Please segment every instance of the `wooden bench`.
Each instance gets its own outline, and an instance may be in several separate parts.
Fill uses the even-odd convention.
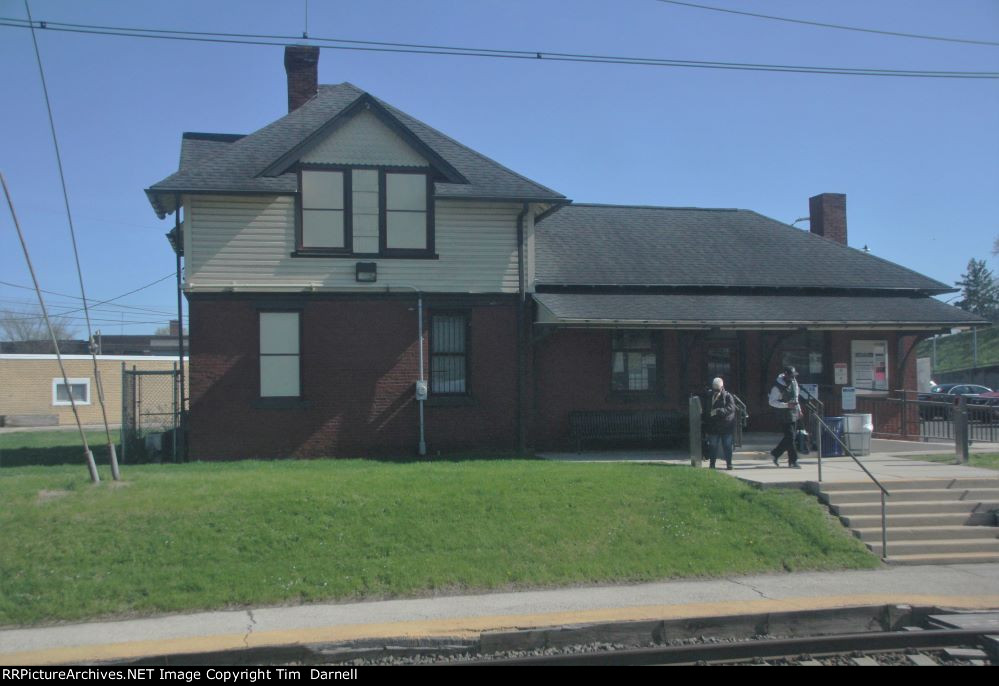
[[[673,438],[680,438],[686,434],[685,424],[686,420],[685,415],[676,411],[577,411],[569,413],[570,427],[570,435],[575,444],[577,452],[582,450],[583,442],[589,440],[628,440],[661,441]]]

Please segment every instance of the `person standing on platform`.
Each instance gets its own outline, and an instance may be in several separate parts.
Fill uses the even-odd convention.
[[[798,420],[802,416],[798,400],[799,394],[798,384],[796,379],[797,373],[793,366],[787,366],[778,377],[769,394],[769,405],[777,409],[779,420],[783,434],[781,441],[774,449],[770,451],[774,464],[779,467],[779,458],[786,451],[788,455],[788,467],[793,468],[800,468],[798,464],[798,457],[795,447],[795,432]]]
[[[705,433],[709,448],[710,467],[715,468],[719,450],[723,450],[727,470],[732,470],[733,444],[733,436],[736,413],[734,397],[725,390],[723,379],[719,378],[713,378],[708,410],[708,416],[705,423]]]

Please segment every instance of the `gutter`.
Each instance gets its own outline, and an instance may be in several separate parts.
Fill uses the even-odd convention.
[[[525,201],[517,218],[518,299],[517,304],[517,339],[516,343],[517,365],[516,387],[517,391],[517,440],[518,452],[522,455],[526,452],[525,387],[526,362],[525,357],[526,348],[524,340],[525,336],[526,295],[524,241],[524,221],[530,210],[530,204]]]

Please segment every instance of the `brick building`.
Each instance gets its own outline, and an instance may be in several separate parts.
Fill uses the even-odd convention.
[[[913,346],[920,338],[945,328],[976,323],[978,319],[931,298],[952,288],[847,246],[845,196],[825,193],[810,199],[811,231],[802,231],[746,210],[581,205],[498,164],[351,84],[318,85],[318,48],[287,47],[289,114],[249,135],[184,133],[179,170],[145,191],[158,216],[174,215],[173,245],[185,258],[184,289],[190,308],[190,451],[194,459],[430,453],[477,448],[568,447],[570,414],[579,411],[683,410],[689,394],[719,374],[746,400],[758,428],[769,428],[764,398],[780,365],[794,363],[805,379],[831,391],[848,383],[873,396],[915,387]]]

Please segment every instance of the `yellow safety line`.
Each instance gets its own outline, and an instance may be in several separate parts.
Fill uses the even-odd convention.
[[[733,601],[671,605],[658,605],[519,615],[505,615],[344,625],[242,634],[230,634],[53,648],[44,650],[0,654],[0,665],[40,665],[116,661],[176,654],[191,654],[273,646],[320,644],[372,639],[435,637],[474,638],[484,631],[509,630],[589,623],[698,618],[897,604],[950,607],[958,609],[999,609],[999,596],[964,596],[897,594],[865,595],[790,598],[775,600]]]

